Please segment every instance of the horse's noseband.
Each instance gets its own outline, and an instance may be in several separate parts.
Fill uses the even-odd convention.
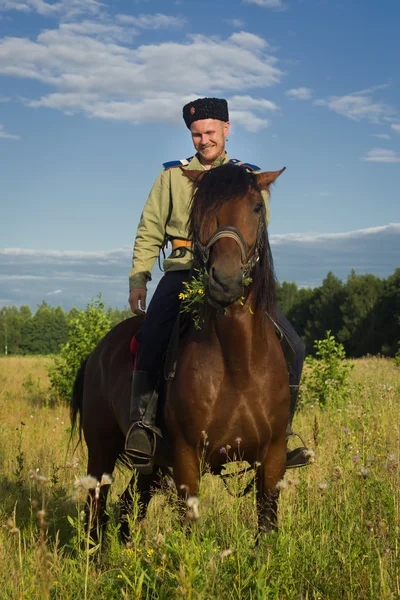
[[[243,275],[244,277],[248,276],[259,259],[259,255],[258,248],[261,241],[261,228],[259,225],[256,240],[249,252],[247,250],[247,246],[241,232],[233,226],[225,226],[217,229],[210,239],[206,246],[197,245],[201,255],[203,263],[205,269],[209,260],[210,250],[217,241],[223,238],[229,238],[234,240],[238,244],[241,254],[241,258],[243,266]]]

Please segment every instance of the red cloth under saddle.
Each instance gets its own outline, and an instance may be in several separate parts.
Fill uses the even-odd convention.
[[[136,370],[136,355],[138,350],[139,344],[135,336],[134,336],[131,341],[130,346],[130,351],[134,357],[134,361],[133,370]]]

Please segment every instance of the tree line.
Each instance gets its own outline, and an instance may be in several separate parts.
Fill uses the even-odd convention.
[[[277,293],[279,305],[306,344],[308,354],[315,353],[314,342],[325,337],[326,331],[330,331],[344,347],[347,356],[356,357],[381,354],[385,356],[394,356],[399,348],[400,332],[400,267],[389,278],[383,279],[370,274],[358,275],[353,271],[344,283],[331,272],[328,273],[321,286],[313,288],[299,288],[296,283],[284,282],[278,285]],[[76,307],[67,312],[60,307],[52,307],[43,301],[33,315],[29,306],[23,305],[19,308],[13,306],[0,309],[0,354],[58,354],[62,346],[67,343],[69,326],[72,320],[77,318],[81,312]],[[129,308],[121,309],[109,307],[106,311],[111,327],[132,315]]]
[[[14,355],[39,355],[58,354],[62,346],[68,342],[69,324],[83,312],[74,307],[66,313],[61,307],[51,307],[44,300],[37,308],[34,315],[28,305],[22,305],[19,309],[15,306],[3,307],[0,311],[0,353]],[[112,327],[133,314],[128,308],[122,310],[109,307],[106,312]]]

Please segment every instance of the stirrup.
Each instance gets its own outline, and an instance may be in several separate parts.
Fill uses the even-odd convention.
[[[130,427],[127,433],[125,443],[125,451],[131,459],[132,465],[140,473],[145,475],[151,473],[153,469],[157,442],[157,434],[149,428],[144,426],[141,422],[135,422]],[[142,440],[150,446],[150,453],[139,448],[132,448],[128,446],[129,439],[135,431],[143,434]]]
[[[298,437],[303,445],[293,450],[287,450],[286,458],[286,469],[298,468],[310,465],[313,461],[314,453],[307,448],[304,441],[299,434],[292,432],[287,437]]]

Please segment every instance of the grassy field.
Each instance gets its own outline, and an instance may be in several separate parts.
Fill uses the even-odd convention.
[[[306,469],[288,472],[281,494],[279,509],[280,531],[255,546],[255,512],[254,493],[240,500],[229,496],[219,479],[207,475],[203,478],[199,499],[200,519],[186,530],[179,525],[174,489],[167,479],[163,490],[155,495],[145,522],[137,524],[134,511],[131,520],[132,540],[128,547],[121,545],[118,538],[117,500],[131,475],[118,472],[112,486],[109,505],[110,525],[102,552],[87,543],[81,517],[83,503],[75,498],[74,480],[85,474],[85,448],[69,446],[69,412],[66,406],[53,406],[47,390],[46,358],[9,358],[0,359],[0,596],[5,599],[161,599],[284,599],[313,600],[334,599],[379,600],[400,598],[400,467],[400,370],[389,360],[373,358],[357,361],[351,376],[351,394],[339,408],[322,411],[316,406],[307,406],[296,417],[295,426],[316,454],[316,462]]]

